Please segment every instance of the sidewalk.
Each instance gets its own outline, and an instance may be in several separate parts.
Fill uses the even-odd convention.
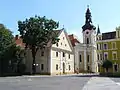
[[[99,77],[92,77],[88,82],[83,88],[82,90],[120,90],[120,85],[119,85],[115,82],[110,79],[111,78]]]
[[[77,74],[68,74],[56,75],[23,75],[23,77],[53,77],[66,76],[95,76],[100,74],[96,73],[98,74],[88,73],[81,73]]]

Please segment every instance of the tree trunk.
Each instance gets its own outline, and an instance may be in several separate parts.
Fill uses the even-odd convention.
[[[36,50],[35,46],[32,46],[32,56],[33,60],[32,65],[32,74],[35,74],[36,72],[36,59],[35,61],[36,57],[35,59],[36,54]]]

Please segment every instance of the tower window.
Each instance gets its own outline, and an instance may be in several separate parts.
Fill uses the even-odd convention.
[[[58,57],[58,52],[56,52],[56,57]]]
[[[89,44],[89,38],[87,38],[87,44]]]
[[[69,60],[70,58],[70,53],[69,55]]]
[[[56,43],[57,48],[58,47],[58,43]]]
[[[87,55],[87,62],[89,62],[89,55]]]
[[[63,57],[65,57],[65,53],[63,51]]]
[[[82,62],[82,59],[80,54],[79,57],[79,61]]]
[[[89,34],[89,32],[86,32],[86,34]]]

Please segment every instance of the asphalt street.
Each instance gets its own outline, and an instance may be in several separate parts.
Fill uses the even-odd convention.
[[[70,76],[65,77],[63,76],[56,76],[58,77],[54,76],[56,77],[1,77],[0,80],[0,90],[82,90],[82,89],[87,82],[88,80],[89,82],[90,77],[86,77]]]
[[[120,88],[120,78],[111,78],[101,77],[93,76],[89,76],[83,75],[85,76],[77,75],[72,75],[70,76],[29,76],[13,77],[0,77],[0,90],[119,90]]]

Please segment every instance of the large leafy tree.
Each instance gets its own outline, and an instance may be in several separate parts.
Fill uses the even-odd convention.
[[[54,29],[57,29],[59,25],[58,22],[55,21],[51,19],[47,19],[44,15],[44,17],[34,16],[36,17],[29,17],[31,18],[24,20],[26,21],[18,21],[18,29],[19,27],[18,31],[20,32],[21,38],[22,38],[24,43],[26,44],[26,48],[30,48],[32,52],[33,61],[32,66],[32,70],[34,74],[36,71],[36,62],[35,60],[36,54],[39,48],[45,48],[47,46],[48,42],[51,42],[53,45],[53,43],[55,44],[59,39],[57,37],[56,32],[55,34]]]
[[[9,72],[18,73],[18,69],[19,65],[23,64],[23,60],[24,56],[23,53],[24,55],[24,50],[20,49],[22,48],[18,46],[15,45],[17,44],[13,44],[8,50],[7,49],[4,55],[3,54],[3,59],[9,61],[8,64],[8,68]]]
[[[8,29],[2,24],[0,24],[0,75],[4,75],[6,73],[12,73],[10,72],[14,73],[18,71],[17,70],[18,65],[22,60],[21,56],[20,56],[22,52],[21,48],[17,46],[16,45],[14,40],[14,36],[13,36],[11,31]]]
[[[112,68],[112,62],[110,60],[106,60],[104,61],[103,62],[102,67],[106,69],[107,73],[108,71],[109,70],[107,69]]]
[[[7,68],[8,61],[3,58],[3,57],[8,49],[13,45],[13,37],[12,32],[8,29],[2,24],[0,24],[0,72],[2,73],[3,72],[5,68],[2,67],[6,65]],[[6,62],[6,63],[5,64],[5,62]]]

